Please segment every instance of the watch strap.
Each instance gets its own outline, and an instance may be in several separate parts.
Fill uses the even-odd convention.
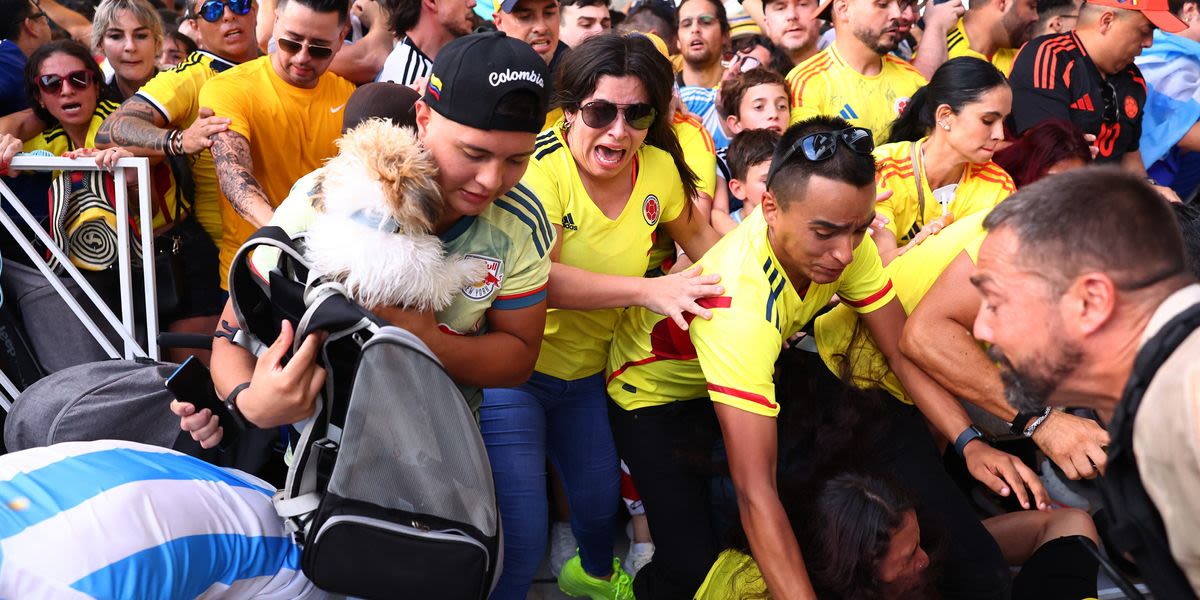
[[[238,396],[252,384],[249,382],[245,382],[235,387],[225,398],[224,403],[231,414],[244,428],[249,427],[253,427],[244,417],[241,413],[237,405]]]
[[[972,441],[983,437],[982,432],[972,424],[967,427],[963,432],[958,435],[954,443],[956,452],[962,457],[966,445]]]
[[[1043,412],[1021,411],[1016,416],[1011,423],[1010,432],[1015,435],[1025,435],[1025,430],[1029,423],[1038,417],[1042,416]]]

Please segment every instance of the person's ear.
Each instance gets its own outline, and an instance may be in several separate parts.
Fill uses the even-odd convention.
[[[740,125],[740,119],[735,115],[730,115],[725,118],[725,128],[731,135],[735,135],[741,132],[742,128]]]
[[[745,184],[740,179],[734,178],[728,182],[729,192],[736,198],[744,202],[746,198]]]
[[[949,130],[954,112],[948,104],[941,104],[936,108],[934,116],[936,126],[945,130]]]
[[[1110,31],[1117,18],[1116,12],[1110,11],[1105,11],[1100,16],[1098,20],[1098,28],[1101,33],[1105,34]]]
[[[1056,15],[1051,17],[1046,24],[1047,30],[1057,33],[1062,33],[1062,25],[1061,16]]]
[[[419,100],[414,104],[415,114],[415,121],[417,129],[417,138],[422,141],[426,139],[428,127],[432,116],[432,110],[423,100]]]
[[[768,189],[764,193],[760,204],[764,219],[769,226],[775,227],[777,225],[782,208],[779,205],[774,193]]]
[[[1064,311],[1065,322],[1081,337],[1089,336],[1101,329],[1112,319],[1117,299],[1117,290],[1115,282],[1106,274],[1099,272],[1084,273],[1075,280],[1060,301],[1060,310]]]

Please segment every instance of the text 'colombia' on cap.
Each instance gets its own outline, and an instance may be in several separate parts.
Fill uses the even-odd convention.
[[[549,95],[549,73],[546,63],[526,42],[505,36],[501,31],[469,35],[452,41],[440,50],[435,59],[423,99],[432,108],[450,120],[472,127],[485,130],[540,132],[544,124]],[[497,110],[497,106],[509,94],[522,91],[530,92],[536,99],[536,105],[525,111]]]

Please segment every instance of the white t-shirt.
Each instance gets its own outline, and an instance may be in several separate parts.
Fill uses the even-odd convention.
[[[407,86],[429,75],[432,69],[432,60],[413,44],[410,39],[406,36],[397,43],[389,54],[382,70],[375,80],[381,82],[391,82]]]

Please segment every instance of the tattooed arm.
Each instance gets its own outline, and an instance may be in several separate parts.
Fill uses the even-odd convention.
[[[274,211],[263,189],[253,174],[253,161],[251,157],[249,142],[245,137],[235,131],[226,131],[213,136],[212,153],[221,189],[239,215],[258,228],[268,224]]]
[[[103,122],[95,137],[96,147],[101,148],[122,146],[139,156],[163,156],[170,136],[174,131],[161,112],[143,98],[133,95]],[[185,154],[192,154],[212,146],[212,135],[228,130],[229,118],[214,117],[212,111],[202,107],[198,118],[183,133],[183,149]]]

